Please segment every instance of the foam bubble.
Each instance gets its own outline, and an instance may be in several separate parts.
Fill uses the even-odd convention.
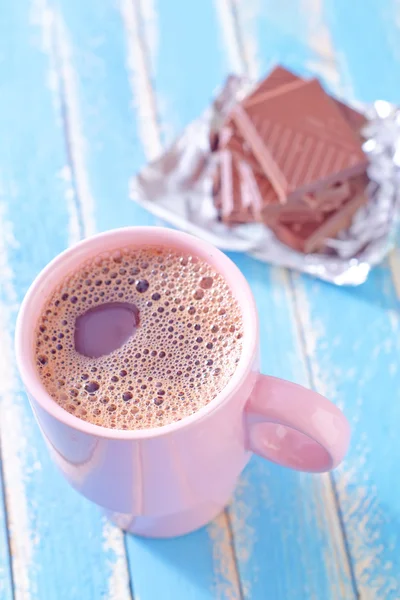
[[[241,354],[243,333],[240,309],[224,279],[209,265],[197,257],[180,254],[166,247],[125,248],[113,253],[105,253],[86,263],[65,279],[47,300],[36,328],[36,360],[38,372],[47,390],[57,403],[70,413],[91,423],[117,429],[141,429],[169,424],[192,414],[210,402],[225,386],[234,372]],[[94,358],[77,353],[74,340],[75,326],[83,314],[107,303],[122,302],[137,306],[140,325],[124,344],[106,355]]]

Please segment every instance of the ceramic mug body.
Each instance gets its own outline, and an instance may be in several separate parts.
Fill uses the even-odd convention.
[[[249,286],[240,271],[223,253],[207,243],[183,233],[163,228],[149,227],[132,227],[107,232],[88,239],[59,255],[41,272],[28,291],[18,317],[16,332],[16,351],[18,366],[36,418],[55,462],[71,485],[86,497],[104,508],[109,516],[123,528],[137,534],[158,537],[182,535],[204,525],[220,512],[229,500],[238,477],[253,452],[282,465],[301,470],[320,472],[332,469],[342,460],[349,443],[349,426],[343,414],[330,402],[316,393],[291,383],[259,374],[259,348],[257,311]],[[212,265],[225,278],[241,308],[244,333],[242,354],[235,373],[224,389],[214,400],[194,414],[170,425],[144,430],[113,430],[86,422],[65,411],[51,398],[42,384],[35,365],[34,347],[36,325],[48,295],[69,274],[87,260],[109,250],[146,245],[164,245],[197,256]]]

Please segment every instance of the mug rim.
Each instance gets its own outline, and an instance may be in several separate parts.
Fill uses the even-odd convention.
[[[160,437],[173,433],[191,426],[209,415],[227,401],[242,384],[248,376],[257,352],[258,332],[258,319],[254,298],[249,285],[243,274],[230,258],[210,243],[184,232],[156,226],[130,226],[102,232],[81,241],[57,255],[39,273],[30,286],[22,302],[17,318],[15,334],[15,350],[18,368],[26,390],[40,406],[44,410],[57,420],[81,432],[101,438],[124,440],[136,440]],[[39,376],[35,364],[32,343],[34,335],[32,323],[33,313],[37,314],[43,306],[49,295],[43,292],[48,289],[48,283],[55,271],[63,271],[70,261],[75,263],[75,268],[81,263],[97,254],[135,245],[143,247],[146,243],[134,242],[135,236],[143,237],[156,235],[157,241],[148,245],[180,246],[189,252],[198,255],[213,266],[225,279],[239,304],[245,333],[241,355],[235,371],[224,388],[209,403],[192,414],[174,422],[162,426],[135,430],[114,429],[91,423],[71,414],[59,405],[48,393]],[[133,236],[133,241],[123,243],[129,236]]]

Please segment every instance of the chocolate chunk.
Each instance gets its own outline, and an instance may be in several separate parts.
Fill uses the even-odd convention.
[[[241,183],[241,194],[243,207],[249,210],[253,217],[253,220],[260,221],[263,207],[271,204],[278,205],[279,201],[275,191],[265,177],[255,177],[251,168],[247,162],[236,159]]]
[[[276,223],[314,222],[318,223],[322,221],[326,212],[330,212],[341,205],[349,198],[350,190],[348,182],[339,183],[320,191],[313,196],[309,195],[287,204],[281,204],[274,189],[264,176],[255,174],[246,161],[241,160],[236,156],[229,157],[229,153],[224,155],[224,165],[225,163],[223,193],[222,188],[221,166],[218,164],[214,177],[213,191],[214,203],[217,209],[221,211],[221,219],[227,223],[245,223],[253,221],[259,221],[269,225]],[[231,185],[236,186],[231,201]],[[233,185],[230,180],[233,175]]]
[[[243,160],[251,167],[254,172],[264,176],[264,173],[257,159],[254,155],[248,143],[243,138],[236,125],[233,121],[229,121],[224,128],[221,134],[221,148],[228,150],[239,159]]]
[[[278,210],[273,211],[273,207],[264,208],[262,215],[262,221],[267,225],[271,227],[279,223],[287,224],[300,223],[320,223],[324,217],[324,213],[320,210],[314,210],[308,207],[305,207],[299,203],[297,206],[288,205],[283,207],[279,205]]]
[[[341,231],[347,229],[350,225],[354,216],[358,209],[368,201],[368,196],[365,189],[368,180],[365,175],[353,179],[351,183],[351,196],[342,206],[339,210],[328,212],[321,223],[314,222],[285,224],[281,223],[273,224],[271,228],[282,242],[298,251],[309,253],[320,251],[324,249],[326,239],[330,237],[334,237]]]
[[[254,215],[251,204],[247,201],[243,202],[242,193],[242,184],[240,176],[240,172],[236,161],[232,155],[227,151],[220,152],[221,186],[219,202],[221,209],[221,217],[223,221],[228,224],[243,223],[254,221]]]

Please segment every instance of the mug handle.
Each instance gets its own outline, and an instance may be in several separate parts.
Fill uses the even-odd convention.
[[[260,375],[252,394],[245,408],[246,422],[248,438],[248,449],[277,464],[297,470],[311,472],[324,472],[335,468],[343,459],[348,449],[350,438],[350,426],[344,415],[335,405],[319,394],[293,383],[264,375]]]

